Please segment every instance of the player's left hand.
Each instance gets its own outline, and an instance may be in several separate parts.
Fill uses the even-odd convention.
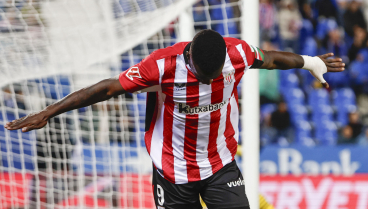
[[[333,56],[335,55],[332,53],[328,53],[326,54],[317,56],[325,63],[325,64],[327,68],[327,72],[341,72],[345,70],[345,63],[343,63],[341,58],[335,58],[327,59]],[[326,88],[329,88],[329,84],[326,82],[321,84]]]
[[[11,122],[6,123],[4,127],[9,130],[13,130],[22,129],[22,132],[28,132],[32,130],[43,128],[47,123],[49,118],[46,116],[45,111],[41,111],[37,113],[33,113],[21,118],[14,120]]]

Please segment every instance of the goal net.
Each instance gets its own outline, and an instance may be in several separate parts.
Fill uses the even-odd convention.
[[[155,208],[153,199],[151,181],[152,164],[145,148],[144,142],[146,94],[125,94],[94,105],[65,113],[51,119],[45,128],[27,133],[19,131],[8,131],[4,129],[5,123],[24,116],[30,113],[39,111],[74,91],[109,77],[115,76],[141,60],[155,50],[169,46],[181,40],[184,31],[180,26],[180,15],[184,13],[189,14],[195,30],[211,28],[225,36],[240,37],[240,2],[235,0],[34,0],[0,0],[0,209],[19,208]]]

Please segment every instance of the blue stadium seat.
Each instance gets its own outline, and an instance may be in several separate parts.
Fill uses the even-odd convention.
[[[60,85],[59,84],[58,90],[59,88],[58,93],[59,91],[59,97],[62,98],[66,96],[71,93],[71,89],[70,86]]]
[[[338,137],[338,132],[337,125],[332,121],[324,121],[323,123],[317,126],[316,127],[316,137],[319,143],[319,144],[324,145],[336,145],[336,144]]]
[[[140,56],[136,54],[130,55],[127,53],[126,53],[122,55],[121,54],[122,60],[121,59],[122,64],[121,71],[124,71],[128,69],[132,66],[138,63],[142,60]],[[133,58],[131,61],[132,56]]]
[[[197,11],[193,10],[193,16],[194,22],[200,22],[207,21],[206,13],[203,11]]]
[[[291,115],[291,120],[294,126],[297,126],[298,122],[301,121],[307,121],[308,119],[308,111],[306,107],[303,105],[297,104],[295,105],[290,105],[289,107],[290,117]]]
[[[10,138],[8,134],[6,139],[4,135],[0,134],[0,149],[1,161],[2,167],[12,167],[16,169],[21,169],[34,170],[34,165],[32,159],[34,147],[33,148],[34,144],[29,141],[30,137],[26,138],[22,133],[22,138],[18,138],[18,131],[10,131]],[[3,127],[0,125],[0,129]]]
[[[49,76],[51,77],[43,78],[41,79],[42,83],[52,84],[55,85],[56,83],[56,81],[54,77],[53,76]]]
[[[222,11],[222,8],[220,7],[215,7],[217,8],[210,9],[210,12],[211,20],[222,20],[224,19]]]
[[[207,0],[210,6],[211,5],[220,5],[222,3],[221,0]]]
[[[12,121],[16,119],[14,112],[11,112],[7,111],[6,114],[6,121],[8,122]]]
[[[65,76],[61,75],[60,77],[59,75],[59,82],[61,85],[70,86],[70,81],[69,76]]]
[[[293,88],[291,89],[287,89],[284,91],[282,93],[289,106],[294,105],[300,104],[303,105],[305,104],[305,97],[304,93],[301,89],[297,88]]]
[[[280,89],[283,90],[293,88],[298,88],[299,86],[299,79],[295,73],[290,73],[288,74],[280,74],[283,76],[280,76]]]
[[[307,19],[303,19],[302,22],[302,28],[300,30],[300,34],[301,38],[304,38],[304,40],[308,37],[312,37],[314,34],[314,30],[313,25],[311,21]]]
[[[326,89],[314,89],[309,93],[308,100],[308,104],[313,107],[317,107],[320,105],[329,105],[330,103],[329,94]]]
[[[137,98],[142,100],[146,100],[147,96],[147,93],[143,92],[145,93],[141,93],[137,94]]]
[[[302,21],[302,28],[300,29],[299,42],[300,49],[303,51],[304,48],[305,50],[305,47],[308,47],[308,42],[307,44],[309,38],[312,38],[313,40],[313,36],[314,30],[313,25],[310,20],[304,19]],[[308,54],[302,53],[302,54],[306,55],[310,55]],[[310,56],[312,56],[311,54]]]
[[[338,109],[343,108],[347,105],[356,105],[356,99],[355,94],[352,89],[348,88],[341,88],[343,89],[336,90],[332,93],[334,104]]]
[[[56,79],[54,77],[50,77],[44,78],[40,81],[37,82],[42,82],[42,88],[44,93],[47,98],[51,98],[57,100],[67,96],[70,92],[71,94],[70,81],[68,76],[57,76]]]
[[[120,0],[119,3],[124,13],[129,13],[133,11],[133,8],[130,1],[128,0]]]
[[[147,93],[139,93],[141,94],[137,94],[138,103],[139,115],[141,116],[145,116],[146,112],[146,101]],[[143,124],[144,122],[144,117],[142,117],[143,119]]]
[[[333,121],[333,114],[334,112],[331,106],[322,104],[320,105],[311,106],[313,107],[312,112],[312,120],[316,126],[323,126],[323,124],[327,121]]]
[[[312,127],[310,123],[306,120],[301,120],[297,122],[295,126],[296,130],[300,131],[301,132],[308,133],[308,135],[306,136],[311,137],[311,133]]]
[[[328,32],[338,27],[338,26],[335,20],[331,19],[320,19],[318,22],[316,34],[316,37],[321,40],[328,34]]]
[[[348,120],[349,120],[348,114],[352,112],[356,112],[357,110],[357,109],[356,105],[347,105],[343,106],[339,106],[337,110],[337,121],[341,127],[348,124]]]
[[[113,171],[128,172],[136,172],[137,167],[133,164],[128,162],[132,160],[137,160],[138,154],[137,144],[135,143],[125,144],[123,145],[119,143],[112,143],[109,145],[98,145],[92,146],[89,144],[83,144],[83,154],[82,158],[84,166],[85,173],[89,174],[95,171],[100,174],[108,170],[112,169]],[[79,163],[74,161],[75,166]],[[140,144],[144,145],[143,140]]]
[[[222,35],[231,35],[239,34],[238,28],[236,23],[232,21],[228,21],[225,25],[225,23],[220,23],[212,24],[212,28]],[[224,15],[222,7],[217,7],[210,10],[210,12],[211,20],[219,20],[230,19],[234,17],[233,7],[226,7],[225,12],[226,17],[224,17]],[[221,1],[216,0],[211,2],[214,4],[221,4]],[[226,29],[226,24],[227,26],[227,32]]]
[[[336,106],[337,114],[337,120],[340,126],[345,126],[348,122],[348,115],[350,112],[354,112],[357,110],[356,103],[356,98],[354,92],[349,88],[345,88],[337,90],[336,90],[332,92],[334,104]]]
[[[312,56],[316,56],[318,53],[318,47],[317,43],[313,37],[309,37],[303,40],[304,44],[301,49],[301,54],[306,55]],[[307,70],[306,72],[308,72]]]
[[[217,23],[219,24],[214,24],[212,25],[213,29],[223,36],[227,35],[226,34],[225,29],[225,25],[222,23]]]
[[[280,80],[286,80],[289,74],[294,74],[299,70],[295,69],[291,69],[289,70],[282,70],[279,72]]]
[[[296,131],[294,143],[299,145],[308,146],[315,146],[316,143],[315,142],[312,138],[312,132],[311,134],[312,127],[310,123],[308,121],[304,120],[301,120],[297,122],[296,129],[295,129]]]
[[[156,7],[152,1],[142,0],[136,0],[136,4],[138,4],[140,11],[145,12],[151,11],[155,10],[155,6]]]
[[[54,84],[43,83],[42,85],[43,91],[46,97],[49,98],[56,99],[54,100],[58,99],[57,89],[56,91],[55,86]]]
[[[5,137],[5,130],[4,125],[0,123],[0,138],[3,137]]]
[[[349,86],[350,82],[349,75],[348,71],[343,71],[345,72],[333,73],[328,73],[324,75],[325,80],[329,83],[330,87],[334,89],[336,88],[340,88],[344,87]]]
[[[234,22],[229,21],[228,23],[227,21],[229,35],[234,35],[239,34],[239,31],[236,23]]]
[[[351,63],[349,67],[350,69],[350,76],[352,83],[352,85],[366,85],[366,81],[368,78],[368,71],[366,70],[368,67],[368,49],[366,48],[363,49],[358,52],[358,56],[361,58],[358,60],[356,60]]]
[[[227,19],[229,19],[234,18],[234,14],[233,7],[232,6],[228,6],[226,7],[226,11]]]

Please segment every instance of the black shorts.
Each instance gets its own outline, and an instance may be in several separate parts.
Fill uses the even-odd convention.
[[[234,161],[224,167],[207,179],[195,182],[191,182],[186,184],[174,184],[165,179],[154,169],[153,174],[153,191],[155,202],[157,209],[199,209],[203,209],[200,203],[199,194],[209,209],[249,209],[249,203],[245,193],[245,188],[242,175],[234,159]]]

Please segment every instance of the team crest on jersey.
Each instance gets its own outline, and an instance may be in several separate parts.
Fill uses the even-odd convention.
[[[134,78],[134,77],[141,78],[142,78],[140,74],[139,69],[138,67],[133,67],[131,68],[130,68],[126,74],[127,77],[131,80],[135,79]]]
[[[195,107],[191,107],[188,105],[182,103],[178,103],[178,105],[179,113],[188,114],[198,114],[207,112],[211,112],[216,111],[220,109],[224,106],[226,105],[228,100],[226,100],[220,103],[214,104],[210,104],[205,106]]]
[[[174,90],[177,91],[186,89],[186,83],[174,83]]]
[[[235,72],[235,70],[231,70],[233,71],[227,72],[223,74],[224,80],[226,84],[230,84],[235,80],[234,76]]]

